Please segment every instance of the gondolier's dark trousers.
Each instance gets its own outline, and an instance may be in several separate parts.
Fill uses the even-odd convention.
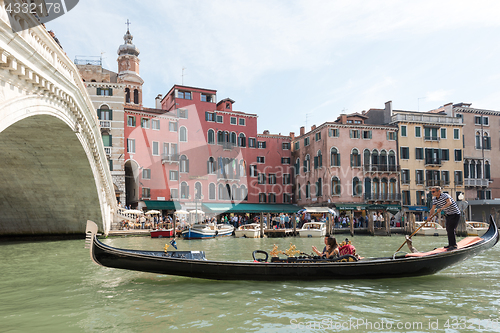
[[[460,214],[453,214],[449,215],[446,215],[446,228],[448,239],[448,245],[452,246],[456,245],[456,238],[455,231],[457,227],[460,220]]]

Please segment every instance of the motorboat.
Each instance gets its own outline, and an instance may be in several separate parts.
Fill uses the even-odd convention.
[[[250,224],[242,225],[236,229],[234,230],[235,237],[256,238],[260,237],[260,230],[261,232],[260,224],[256,223],[252,223]]]
[[[299,236],[302,237],[324,237],[326,234],[326,224],[323,222],[317,222],[311,221],[313,222],[308,222],[303,224],[302,228],[298,230]]]
[[[287,280],[323,280],[356,279],[397,278],[433,274],[472,257],[492,247],[498,242],[499,236],[498,229],[492,216],[490,216],[489,228],[483,236],[476,236],[466,237],[457,243],[457,249],[437,248],[428,252],[416,253],[397,252],[388,257],[359,258],[349,254],[336,258],[328,259],[318,256],[311,256],[299,251],[285,251],[287,258],[279,258],[273,248],[270,260],[267,251],[256,250],[252,253],[253,261],[219,261],[207,260],[203,251],[169,251],[167,245],[164,251],[148,251],[116,248],[102,243],[97,237],[98,227],[93,221],[87,221],[86,242],[90,250],[91,259],[97,264],[105,267],[145,272],[198,278],[224,280],[268,280],[280,282]],[[298,257],[294,255],[301,253]]]
[[[467,235],[470,236],[482,236],[488,229],[488,223],[471,221],[470,222],[466,222],[466,227]]]
[[[421,229],[417,231],[416,235],[429,236],[444,236],[448,235],[446,229],[442,227],[439,223],[431,221],[426,221],[422,222],[415,222],[417,228]],[[424,224],[423,228],[422,224]]]
[[[218,237],[229,236],[233,234],[234,228],[232,225],[226,224],[221,224],[207,223],[209,224],[201,223],[195,223],[186,229],[182,231],[182,237],[185,239],[198,239],[213,238]]]

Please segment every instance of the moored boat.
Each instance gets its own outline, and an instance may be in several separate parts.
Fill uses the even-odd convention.
[[[466,222],[466,228],[468,237],[469,236],[482,236],[488,229],[488,223],[471,221],[470,222]]]
[[[174,237],[174,229],[172,228],[168,229],[161,229],[151,230],[150,232],[151,238],[163,238]]]
[[[97,226],[94,222],[88,221],[87,226],[87,242],[90,248],[90,254],[93,261],[98,264],[107,267],[154,273],[209,279],[228,280],[263,280],[282,281],[286,280],[351,279],[362,279],[391,278],[428,275],[432,274],[472,257],[492,247],[498,242],[499,236],[497,227],[491,215],[488,230],[482,237],[467,237],[457,243],[458,248],[453,250],[438,248],[428,252],[418,253],[408,253],[398,252],[388,257],[368,258],[358,259],[350,254],[334,259],[328,259],[306,255],[295,257],[287,253],[288,258],[280,259],[275,257],[270,259],[266,251],[254,251],[254,260],[246,262],[238,261],[215,261],[207,260],[203,251],[146,251],[115,248],[102,243],[97,237]],[[258,255],[265,255],[265,258],[256,258]]]
[[[447,234],[446,229],[442,227],[439,223],[430,221],[426,221],[428,222],[415,222],[417,228],[421,229],[417,231],[416,235],[429,236],[446,236]],[[425,226],[421,227],[423,223],[424,225]]]
[[[234,232],[236,237],[256,238],[260,237],[260,233],[261,227],[260,229],[260,224],[256,223],[252,223],[250,224],[242,225],[236,229],[235,230]]]
[[[226,224],[213,224],[211,223],[207,224],[199,223],[195,223],[188,228],[182,231],[182,237],[186,239],[201,239],[228,236],[232,235],[234,228],[232,225]]]
[[[306,222],[298,232],[300,237],[324,237],[326,234],[326,224],[323,222]]]

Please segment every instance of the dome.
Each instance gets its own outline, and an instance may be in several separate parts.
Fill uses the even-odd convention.
[[[125,43],[124,44],[119,46],[118,53],[118,55],[133,55],[138,56],[140,52],[138,48],[132,43],[133,37],[130,33],[128,29],[127,31],[123,38],[124,38]]]

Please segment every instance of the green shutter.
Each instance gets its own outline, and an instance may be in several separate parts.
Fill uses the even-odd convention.
[[[109,135],[109,145],[111,148],[112,144],[112,135]]]
[[[108,119],[113,120],[113,110],[110,109],[109,112],[109,116],[110,118]]]
[[[99,109],[97,109],[97,116],[100,121],[101,119],[101,110]]]
[[[108,88],[109,90],[109,96],[113,96],[113,89],[112,88]]]
[[[101,95],[101,88],[97,88],[97,95]]]

